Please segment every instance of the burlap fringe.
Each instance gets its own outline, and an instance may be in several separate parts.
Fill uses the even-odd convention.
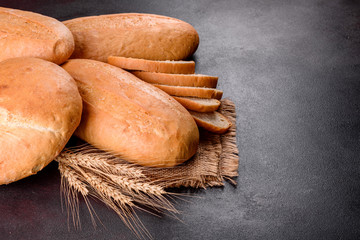
[[[221,147],[220,136],[209,133],[205,131],[201,131],[201,139],[198,150],[194,157],[190,160],[181,165],[171,168],[144,168],[142,169],[149,178],[156,183],[166,188],[175,187],[181,187],[181,186],[197,188],[205,188],[209,178],[218,180],[216,181],[221,181],[221,177],[219,175],[219,163],[221,151]]]
[[[233,184],[236,185],[234,178],[238,176],[239,157],[239,153],[236,142],[236,111],[235,106],[233,102],[227,99],[225,99],[221,105],[220,111],[231,121],[233,125],[226,134],[221,135],[221,140],[222,152],[220,158],[220,175],[224,178],[229,181]]]

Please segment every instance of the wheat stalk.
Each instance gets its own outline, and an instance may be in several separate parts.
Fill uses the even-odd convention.
[[[64,151],[57,157],[58,161],[65,162],[69,164],[73,164],[92,169],[98,169],[103,171],[109,173],[117,175],[122,175],[137,178],[146,178],[142,171],[133,167],[123,164],[116,164],[117,158],[112,156],[107,153],[98,151],[97,153],[91,152],[87,152],[87,150],[83,150],[83,152],[78,150],[77,152]]]
[[[72,214],[72,220],[76,229],[80,228],[79,205],[78,193],[80,193],[85,201],[90,214],[93,225],[96,226],[96,222],[94,216],[95,213],[87,197],[89,193],[88,187],[84,182],[83,177],[79,173],[69,166],[60,161],[59,164],[59,168],[61,176],[61,191],[65,197],[65,202],[67,209],[68,213],[68,217]],[[71,227],[68,225],[69,229]]]
[[[110,198],[114,201],[122,206],[133,206],[133,203],[131,198],[123,194],[109,184],[100,177],[95,175],[96,174],[88,173],[86,180],[97,192],[99,194],[104,197],[109,198]]]
[[[173,213],[177,212],[170,202],[163,196],[167,194],[162,187],[155,184],[148,179],[141,169],[127,163],[116,157],[90,146],[86,146],[78,149],[64,150],[56,159],[59,163],[59,168],[62,179],[62,192],[65,197],[68,215],[72,214],[72,219],[75,227],[80,226],[78,192],[82,195],[88,207],[94,226],[96,225],[93,215],[93,210],[86,196],[92,196],[101,200],[110,208],[115,211],[122,220],[135,234],[139,238],[151,238],[151,236],[133,210],[133,208],[139,208],[143,210],[148,211],[135,204],[136,203],[151,207],[154,211],[166,210]]]
[[[162,187],[156,185],[152,185],[146,182],[137,182],[134,180],[127,177],[117,175],[109,174],[108,176],[109,178],[120,186],[124,186],[128,191],[133,191],[139,194],[141,192],[145,193],[149,195],[158,195],[158,196],[162,195],[166,193]]]
[[[84,196],[88,195],[89,191],[86,186],[86,184],[82,181],[81,180],[78,174],[68,166],[66,165],[62,162],[60,162],[59,165],[60,174],[66,179],[70,187],[71,187],[82,194]]]

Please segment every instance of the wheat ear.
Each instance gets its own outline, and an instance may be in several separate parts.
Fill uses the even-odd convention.
[[[117,158],[112,156],[107,153],[98,151],[99,152],[86,152],[90,150],[84,150],[84,152],[78,150],[77,152],[64,151],[57,157],[62,159],[63,162],[65,162],[77,165],[91,169],[96,169],[101,170],[105,172],[117,175],[132,177],[137,178],[146,178],[142,171],[133,167],[129,166],[125,164],[116,164]]]
[[[162,187],[151,182],[142,171],[142,168],[124,162],[123,160],[90,146],[87,146],[80,149],[64,150],[56,159],[59,163],[59,168],[63,181],[62,188],[66,197],[68,212],[72,213],[72,218],[75,226],[80,225],[77,194],[79,192],[84,198],[88,206],[90,213],[93,209],[87,200],[86,196],[92,196],[101,200],[119,216],[122,220],[135,234],[139,238],[151,238],[151,236],[133,210],[133,208],[139,208],[143,210],[148,211],[135,204],[136,203],[147,206],[156,211],[165,210],[173,213],[177,212],[170,202],[163,196],[167,194]]]
[[[72,219],[75,229],[81,228],[79,214],[79,204],[78,193],[80,193],[85,201],[90,214],[94,227],[96,224],[94,217],[94,211],[87,197],[89,193],[89,191],[86,185],[80,175],[73,169],[62,162],[59,162],[59,169],[61,176],[61,196],[65,196],[65,201],[62,200],[62,207],[64,201],[66,206],[68,213],[68,218],[72,215]],[[67,228],[70,228],[69,224]]]

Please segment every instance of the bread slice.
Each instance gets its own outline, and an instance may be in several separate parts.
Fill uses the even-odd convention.
[[[193,74],[195,71],[195,61],[168,61],[170,60],[162,61],[150,60],[135,58],[129,58],[117,56],[108,56],[108,63],[115,66],[128,70],[137,70],[153,72],[167,73],[182,74]]]
[[[201,87],[216,88],[218,80],[218,77],[198,74],[175,74],[159,73],[153,72],[135,71],[130,72],[144,81],[149,83],[162,84],[167,85],[182,86]]]
[[[210,113],[202,113],[191,111],[189,111],[190,113],[193,117],[198,126],[203,128],[208,131],[216,133],[221,134],[225,133],[231,126],[232,125],[230,121],[224,116],[218,112],[215,111]]]
[[[152,84],[170,95],[184,97],[189,97],[206,98],[210,99],[211,98],[220,100],[222,98],[223,92],[220,90],[213,88],[192,87],[180,86],[170,86],[168,85]]]
[[[219,100],[215,99],[196,98],[194,97],[183,97],[171,96],[186,108],[186,109],[191,110],[198,112],[211,112],[216,111],[219,107],[221,103]]]

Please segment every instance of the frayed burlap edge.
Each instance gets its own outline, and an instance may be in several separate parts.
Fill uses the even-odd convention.
[[[239,157],[239,153],[236,142],[236,115],[235,106],[233,102],[228,99],[225,99],[220,107],[220,111],[232,122],[232,126],[227,133],[221,135],[221,140],[222,152],[220,156],[220,164],[219,168],[221,177],[229,180],[232,184],[236,185],[234,178],[238,176]]]

